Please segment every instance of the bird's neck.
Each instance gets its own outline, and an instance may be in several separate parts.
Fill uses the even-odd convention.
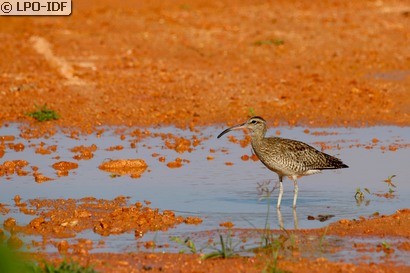
[[[265,135],[266,131],[262,132],[258,132],[260,133],[254,132],[253,132],[251,136],[252,138],[252,143],[256,145],[262,141]]]

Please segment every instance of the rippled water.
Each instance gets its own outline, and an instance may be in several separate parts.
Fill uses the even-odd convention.
[[[146,239],[167,240],[169,235],[183,236],[200,231],[218,229],[221,222],[232,221],[237,228],[263,228],[267,220],[271,228],[280,228],[275,208],[277,191],[273,191],[271,199],[261,198],[257,190],[258,184],[270,182],[271,189],[278,181],[276,174],[268,170],[258,161],[242,161],[241,155],[251,155],[251,149],[229,141],[227,137],[216,139],[223,127],[213,127],[201,128],[198,133],[167,127],[147,129],[153,133],[169,133],[190,139],[194,135],[203,140],[193,151],[180,154],[165,147],[164,140],[159,137],[146,137],[135,148],[131,148],[128,133],[133,129],[121,129],[126,137],[123,141],[114,129],[107,128],[101,136],[91,135],[80,137],[76,141],[60,132],[47,139],[32,139],[28,141],[18,137],[20,132],[16,125],[1,128],[0,135],[15,135],[14,143],[23,143],[26,148],[21,153],[8,149],[0,161],[23,159],[38,167],[43,174],[58,179],[40,184],[35,183],[32,176],[13,176],[8,180],[0,177],[0,203],[13,204],[14,195],[20,195],[23,200],[38,198],[80,198],[88,196],[110,200],[120,195],[130,196],[130,202],[149,200],[153,208],[173,210],[180,215],[200,216],[204,219],[203,224],[196,226],[181,225],[165,233],[148,235]],[[304,132],[305,128],[291,128],[272,128],[267,135],[275,135],[279,129],[281,137],[297,139],[319,148],[321,142],[334,148],[324,151],[342,159],[350,168],[341,170],[329,171],[299,179],[299,193],[296,224],[292,208],[293,192],[293,182],[285,179],[281,213],[285,230],[297,227],[301,229],[322,227],[330,223],[307,219],[308,215],[330,214],[334,216],[330,221],[368,216],[375,212],[390,214],[401,208],[410,207],[410,154],[409,150],[410,128],[390,127],[310,129],[309,133]],[[127,176],[113,178],[97,168],[107,158],[115,159],[141,158],[147,162],[150,171],[144,173],[140,179],[133,179]],[[134,233],[107,237],[105,249],[96,251],[129,251],[135,248]],[[365,193],[367,202],[357,205],[354,195],[357,188],[367,188],[373,193],[388,193],[388,185],[382,181],[394,174],[395,198],[389,199]],[[75,161],[69,149],[75,146],[96,144],[98,148],[91,160]],[[57,178],[52,164],[61,160],[78,162],[79,167],[71,172],[69,176]],[[167,158],[166,162],[172,161],[177,157],[191,161],[180,168],[171,169],[154,157],[153,152]],[[39,155],[29,145],[41,143],[57,146],[57,151],[49,155]],[[14,212],[0,218],[14,216],[20,224],[28,223],[31,217]],[[117,151],[106,151],[107,147],[123,145],[125,149]],[[98,240],[99,236],[90,231],[80,235]],[[239,139],[243,139],[243,132],[237,131],[230,134]],[[272,204],[271,211],[267,217],[268,202]],[[388,147],[398,147],[394,152]],[[208,160],[207,156],[213,156],[214,160]],[[231,161],[232,165],[224,164]]]

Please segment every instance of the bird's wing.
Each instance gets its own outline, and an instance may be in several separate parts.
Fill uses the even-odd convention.
[[[281,165],[288,166],[292,168],[299,168],[305,170],[316,170],[337,168],[342,162],[338,159],[322,152],[307,144],[299,141],[289,139],[279,138],[267,138],[264,147],[271,156],[271,160],[273,160]]]

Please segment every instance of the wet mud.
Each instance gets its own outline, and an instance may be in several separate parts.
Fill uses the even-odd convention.
[[[242,122],[249,116],[256,114],[264,117],[271,126],[307,127],[303,132],[310,136],[325,136],[339,133],[321,127],[365,127],[377,125],[410,126],[410,57],[409,53],[410,5],[405,1],[332,1],[328,2],[284,1],[267,2],[243,1],[168,1],[104,1],[76,1],[71,17],[0,17],[0,28],[2,60],[0,64],[0,131],[19,123],[19,134],[0,134],[0,183],[12,183],[19,177],[28,177],[39,187],[51,187],[61,180],[83,171],[84,162],[93,162],[102,150],[113,154],[130,149],[139,150],[143,139],[160,139],[162,149],[172,150],[176,154],[168,155],[157,147],[145,146],[155,163],[176,171],[193,166],[188,154],[199,149],[208,136],[200,135],[201,126],[230,125]],[[297,235],[294,243],[284,240],[278,257],[263,251],[227,259],[201,260],[201,254],[171,253],[169,246],[145,239],[144,235],[185,226],[198,226],[207,220],[201,215],[181,214],[170,209],[151,207],[151,200],[130,201],[126,194],[112,198],[99,198],[92,196],[81,198],[24,198],[26,184],[18,185],[22,193],[5,197],[0,189],[0,239],[15,249],[31,252],[34,257],[56,262],[67,256],[85,265],[94,265],[100,272],[262,272],[277,266],[281,270],[295,272],[410,272],[409,264],[397,259],[410,253],[410,212],[405,206],[388,215],[377,214],[365,215],[358,219],[333,219],[330,214],[309,214],[312,221],[326,221],[326,226],[317,229],[287,230],[272,229],[275,236]],[[154,162],[138,157],[105,158],[96,165],[112,179],[123,176],[130,177],[135,183],[152,171]],[[314,142],[323,150],[338,151],[343,144],[350,149],[379,149],[383,153],[393,153],[410,147],[406,135],[387,144],[375,134],[368,142]],[[300,250],[309,245],[309,236],[315,236],[316,241],[331,235],[345,244],[327,247],[328,253],[353,249],[358,259],[336,261],[322,257],[309,258]],[[92,143],[75,144],[63,147],[51,141],[59,132],[76,141],[90,134],[100,137],[107,131],[103,126],[126,126],[134,131],[125,134],[120,127],[116,133],[122,141],[103,146]],[[104,253],[105,240],[89,239],[96,234],[102,237],[117,236],[134,233],[137,251],[118,253]],[[39,123],[27,114],[44,105],[57,112],[60,119]],[[236,222],[225,218],[216,227],[246,238],[249,230],[236,228]],[[211,164],[230,152],[227,148],[210,148],[203,152],[203,158]],[[171,126],[189,130],[191,137],[168,133],[155,133],[145,128]],[[53,162],[46,167],[40,160],[30,160],[19,155],[33,150],[37,156],[50,157]],[[404,199],[393,192],[377,192],[372,195],[384,200]],[[229,136],[228,141],[248,148],[250,138]],[[251,153],[241,154],[240,161],[249,163],[258,159]],[[231,169],[241,164],[225,156],[223,164]],[[201,237],[215,241],[216,232],[211,230]],[[374,262],[375,253],[379,255],[381,262]],[[1,160],[12,152],[12,159]],[[61,156],[63,148],[70,156]],[[314,245],[315,252],[322,245]]]
[[[58,252],[45,253],[40,251],[32,255],[37,259],[47,258],[49,261],[57,263],[64,257],[69,257],[85,266],[92,264],[96,269],[105,272],[139,272],[149,270],[155,272],[166,270],[170,272],[190,272],[219,270],[223,269],[229,272],[260,272],[272,266],[273,263],[282,270],[301,272],[331,272],[336,269],[345,272],[369,272],[376,269],[381,272],[407,272],[408,264],[397,262],[396,255],[400,251],[405,258],[410,252],[409,238],[410,209],[402,209],[391,215],[375,215],[354,220],[343,219],[320,229],[293,230],[255,229],[247,230],[235,228],[233,222],[223,222],[219,225],[222,230],[206,231],[195,235],[211,242],[216,235],[231,236],[236,241],[251,241],[259,236],[274,236],[278,244],[276,248],[255,247],[253,251],[248,250],[236,254],[228,259],[215,259],[203,260],[205,254],[178,254],[169,252],[170,245],[157,245],[156,240],[141,242],[138,252],[126,253],[105,253],[97,250],[104,248],[104,238],[97,243],[87,238],[77,238],[75,243],[68,243],[67,238],[75,237],[78,233],[87,229],[102,236],[113,236],[123,233],[134,233],[136,240],[143,237],[146,232],[163,231],[181,224],[198,225],[202,223],[202,218],[177,216],[171,211],[160,211],[149,207],[150,201],[128,205],[126,197],[119,197],[113,200],[98,200],[91,197],[82,199],[30,200],[24,202],[16,195],[14,207],[18,207],[22,213],[36,216],[28,225],[22,226],[13,218],[6,218],[0,231],[1,240],[5,240],[10,247],[18,249],[25,245],[20,237],[35,234],[43,238],[39,241],[34,241],[25,247],[44,249],[51,244]],[[332,261],[325,257],[309,258],[309,253],[318,252],[326,253],[339,252],[351,247],[354,256],[338,262]],[[1,214],[6,215],[13,206],[1,204]],[[369,262],[369,256],[379,253],[379,263]],[[350,246],[339,244],[348,237]],[[363,236],[375,239],[370,242],[363,242]],[[278,251],[278,256],[272,255],[273,250]],[[13,235],[6,236],[6,231]],[[163,253],[152,252],[154,249]]]

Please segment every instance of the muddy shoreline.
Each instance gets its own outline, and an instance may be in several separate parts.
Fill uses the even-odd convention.
[[[241,122],[250,114],[261,115],[273,125],[305,125],[314,127],[335,126],[408,125],[410,121],[408,88],[410,84],[408,43],[409,9],[406,1],[346,3],[342,1],[308,4],[302,1],[266,3],[249,1],[211,3],[199,0],[188,4],[153,1],[148,3],[120,2],[107,0],[78,3],[70,17],[0,17],[0,32],[5,42],[0,45],[3,57],[1,64],[0,98],[4,102],[0,110],[0,122],[30,120],[25,114],[44,104],[62,116],[55,124],[65,127],[75,127],[89,130],[98,125],[127,125],[134,126],[173,125],[186,128],[190,126]]]
[[[176,216],[172,211],[159,212],[149,207],[150,201],[127,206],[127,198],[119,197],[114,200],[96,200],[96,198],[46,200],[29,200],[25,202],[16,196],[14,207],[19,207],[21,212],[28,215],[38,215],[27,226],[22,226],[13,218],[8,217],[3,223],[2,238],[11,248],[19,248],[24,244],[20,236],[39,235],[44,239],[26,245],[27,248],[46,249],[48,245],[53,245],[57,252],[46,252],[38,251],[32,252],[31,257],[39,261],[45,259],[49,262],[58,264],[65,259],[71,259],[84,266],[91,266],[102,272],[141,272],[149,270],[155,272],[189,272],[223,270],[230,272],[260,272],[272,265],[273,260],[279,269],[294,272],[331,272],[335,270],[368,272],[377,268],[380,272],[406,272],[410,266],[396,261],[396,252],[408,253],[410,249],[409,239],[410,209],[402,209],[391,215],[375,215],[354,220],[343,219],[319,229],[279,230],[236,229],[233,222],[220,223],[220,230],[206,231],[199,233],[196,238],[216,238],[218,234],[226,238],[230,235],[236,241],[241,240],[246,241],[261,235],[277,240],[277,248],[261,248],[256,252],[244,249],[228,259],[203,259],[207,253],[177,254],[165,245],[157,245],[156,241],[145,241],[137,252],[115,253],[99,252],[98,248],[104,248],[104,240],[97,243],[85,238],[78,238],[76,243],[70,243],[66,240],[79,232],[89,229],[98,234],[105,236],[115,236],[122,233],[135,232],[135,237],[143,237],[145,232],[156,230],[159,226],[162,231],[180,224],[197,225],[203,223],[201,218]],[[337,252],[347,247],[339,244],[333,245],[332,240],[340,241],[348,240],[358,256],[354,257],[345,262],[341,261],[335,262],[325,257],[307,258],[306,254],[310,251]],[[1,203],[0,211],[5,217],[13,206]],[[379,253],[381,261],[369,263],[369,258],[375,253]],[[374,243],[362,241],[366,238],[373,238]],[[272,253],[273,249],[279,253],[274,260]],[[208,239],[209,244],[214,239]]]

